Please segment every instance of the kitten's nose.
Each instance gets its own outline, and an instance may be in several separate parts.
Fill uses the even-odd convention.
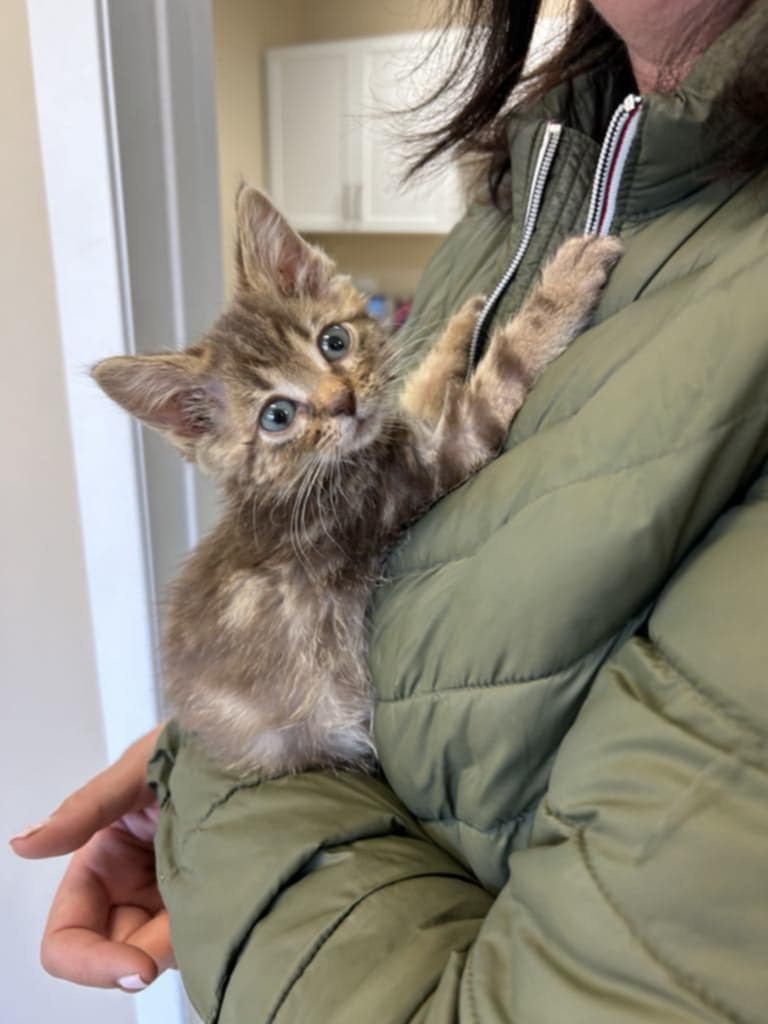
[[[340,384],[328,398],[325,407],[328,414],[332,416],[345,415],[350,416],[354,416],[356,412],[356,403],[354,393],[350,387],[344,384]]]

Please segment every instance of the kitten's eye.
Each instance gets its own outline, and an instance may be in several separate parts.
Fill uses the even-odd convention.
[[[328,361],[333,362],[343,357],[349,350],[351,343],[350,333],[343,325],[335,324],[327,327],[323,330],[318,339],[318,344],[321,352]]]
[[[260,426],[265,430],[271,432],[278,432],[286,429],[293,422],[296,411],[296,404],[289,399],[281,398],[271,402],[263,409],[259,421]]]

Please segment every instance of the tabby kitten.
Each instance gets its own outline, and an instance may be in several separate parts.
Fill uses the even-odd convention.
[[[620,249],[615,239],[575,239],[565,242],[514,320],[494,332],[474,373],[467,378],[468,343],[482,300],[474,297],[458,312],[398,397],[395,349],[366,311],[365,300],[322,252],[301,239],[261,193],[246,186],[238,195],[237,289],[233,302],[200,343],[179,352],[103,360],[92,374],[109,396],[146,424],[161,431],[184,456],[215,477],[224,492],[225,510],[216,528],[192,553],[171,589],[164,646],[164,668],[169,702],[182,726],[197,733],[210,754],[228,770],[273,776],[314,767],[374,765],[375,751],[371,735],[372,691],[366,670],[364,617],[383,554],[407,523],[498,453],[512,418],[538,376],[585,324]]]

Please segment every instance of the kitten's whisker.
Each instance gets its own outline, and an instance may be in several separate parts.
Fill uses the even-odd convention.
[[[332,525],[336,525],[338,521],[334,495],[335,477],[336,469],[337,465],[338,453],[335,453],[334,459],[329,463],[325,463],[323,467],[325,469],[330,465],[330,473],[326,472],[323,477],[321,482],[326,486],[326,490],[328,501],[328,510],[333,517],[333,521]],[[329,529],[324,516],[325,508],[319,508],[319,519],[320,525],[327,537],[339,551],[343,556],[345,553],[338,541]],[[322,493],[319,493],[318,497],[322,498]]]
[[[322,509],[322,489],[324,461],[320,455],[314,453],[310,462],[302,477],[298,493],[294,502],[289,531],[292,545],[308,576],[314,579],[319,579],[318,572],[314,568],[309,557],[310,550],[318,553],[318,546],[312,542],[310,529],[307,524],[307,519],[310,503],[314,501],[316,505],[314,513],[318,525],[327,533],[323,522]]]
[[[312,466],[309,471],[301,478],[299,489],[293,504],[289,526],[289,534],[291,542],[298,559],[308,572],[311,571],[302,541],[302,530],[303,508],[307,487],[311,480]]]

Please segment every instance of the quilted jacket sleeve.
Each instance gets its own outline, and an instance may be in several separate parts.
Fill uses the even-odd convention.
[[[227,781],[171,726],[150,766],[164,805],[157,848],[163,893],[171,912],[177,955],[191,998],[207,1022],[254,1024],[271,1021],[310,1024],[502,1022],[589,1024],[764,1021],[767,1002],[768,895],[765,854],[768,831],[768,630],[768,480],[762,479],[739,507],[726,514],[666,588],[642,634],[632,638],[603,666],[555,762],[550,787],[537,816],[531,848],[512,854],[509,881],[494,900],[461,866],[433,844],[383,783],[354,776],[311,773],[264,783]]]

